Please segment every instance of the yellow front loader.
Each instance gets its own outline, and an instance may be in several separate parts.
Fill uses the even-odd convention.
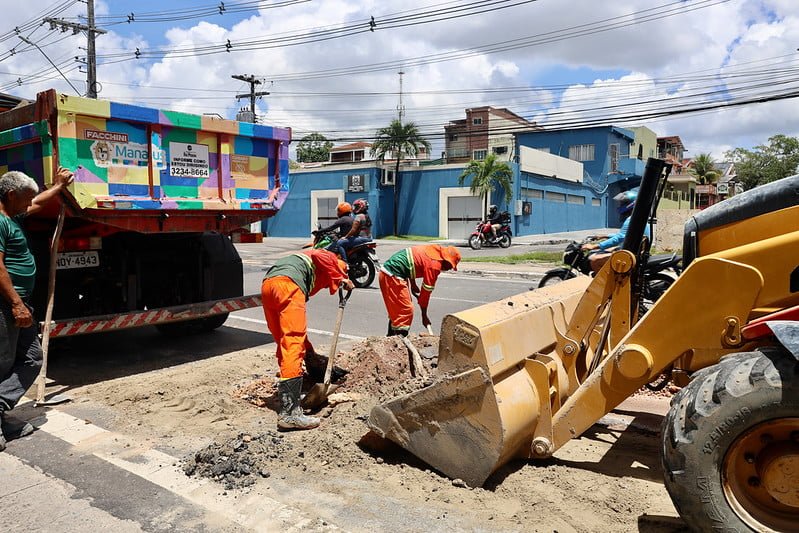
[[[638,319],[639,265],[648,251],[642,234],[671,167],[661,160],[649,159],[625,242],[594,278],[581,277],[445,317],[442,323],[437,378],[434,384],[374,407],[367,422],[375,432],[390,439],[444,474],[477,487],[510,459],[544,459],[578,436],[641,387],[665,372],[685,387],[674,398],[662,430],[662,457],[666,486],[680,514],[693,529],[735,531],[799,531],[799,199],[799,175],[753,189],[700,212],[685,224],[684,272],[647,313]]]

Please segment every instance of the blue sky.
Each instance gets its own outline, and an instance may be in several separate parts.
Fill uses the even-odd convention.
[[[776,132],[799,136],[799,105],[789,100],[665,118],[650,117],[653,112],[724,100],[733,101],[799,90],[799,82],[791,72],[798,64],[799,22],[794,0],[617,0],[597,10],[597,0],[539,0],[510,7],[457,18],[430,22],[432,11],[465,8],[474,0],[263,0],[259,10],[149,23],[140,21],[146,13],[206,8],[213,10],[217,0],[97,1],[98,24],[109,32],[97,38],[101,98],[197,113],[210,112],[232,118],[240,105],[234,95],[248,91],[247,84],[231,79],[232,74],[254,74],[264,81],[259,88],[272,94],[259,100],[256,109],[265,122],[294,128],[295,138],[315,130],[342,141],[368,137],[396,116],[400,68],[403,74],[403,100],[407,119],[414,121],[437,142],[447,121],[463,118],[465,108],[481,105],[501,106],[546,125],[614,118],[622,113],[647,116],[612,123],[622,126],[646,125],[660,135],[680,135],[692,155],[709,150],[718,160],[726,149],[761,143]],[[0,91],[28,97],[50,87],[67,92],[75,92],[38,51],[9,36],[0,42]],[[85,36],[62,35],[35,25],[25,31],[62,70],[78,91],[85,90],[85,79],[73,57],[84,57]],[[75,18],[85,11],[85,3],[51,0],[0,0],[7,21],[0,23],[0,36],[58,6],[68,6],[59,16]],[[263,39],[318,35],[320,28],[357,28],[345,37],[291,46],[263,47]],[[197,56],[197,47],[224,45],[230,39],[234,51]],[[140,19],[132,23],[111,24],[105,16],[132,13]],[[418,58],[457,53],[469,57],[417,64]],[[405,20],[409,24],[389,28],[391,16]],[[243,42],[262,41],[254,50],[242,51]],[[173,53],[147,58],[146,54],[166,48]],[[372,33],[365,24],[373,15],[378,26]],[[501,45],[506,49],[489,54],[484,47]],[[229,0],[227,6],[257,3]],[[133,54],[138,47],[145,55],[136,61]],[[423,11],[429,14],[418,18],[406,18]],[[330,76],[329,69],[341,69],[338,76]]]

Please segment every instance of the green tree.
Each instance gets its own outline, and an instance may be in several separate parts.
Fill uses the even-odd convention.
[[[379,161],[384,162],[386,158],[395,158],[394,203],[393,234],[398,236],[398,207],[400,178],[399,169],[402,160],[407,157],[417,157],[423,146],[429,153],[431,147],[429,142],[422,137],[416,125],[412,122],[402,124],[400,120],[394,119],[389,126],[381,128],[376,132],[376,138],[371,148],[371,154],[376,157]]]
[[[753,149],[737,148],[727,152],[725,156],[727,160],[734,163],[738,181],[743,184],[744,189],[748,189],[795,174],[799,165],[799,139],[781,134],[777,134],[768,139],[768,145],[756,145]]]
[[[513,173],[510,167],[506,162],[497,160],[495,154],[491,153],[482,161],[472,160],[463,171],[458,178],[460,186],[463,186],[464,182],[471,177],[470,190],[472,194],[477,194],[485,206],[493,192],[499,187],[503,190],[506,203],[510,202],[512,195],[512,179]]]
[[[689,171],[689,173],[696,177],[700,184],[712,184],[718,179],[720,174],[715,168],[715,163],[710,153],[700,153],[693,161],[693,166]]]
[[[323,162],[329,160],[329,153],[333,145],[325,136],[319,133],[311,133],[301,138],[297,146],[297,162]]]

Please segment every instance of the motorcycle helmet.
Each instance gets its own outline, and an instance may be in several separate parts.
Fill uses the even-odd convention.
[[[633,190],[627,190],[629,191],[624,191],[613,197],[618,206],[617,208],[619,215],[623,216],[631,213],[637,199],[637,191]]]
[[[347,215],[350,215],[352,212],[352,205],[347,202],[343,202],[337,205],[337,216],[340,217]]]
[[[489,206],[489,215],[493,216],[496,212],[498,208],[497,207],[497,206],[492,204],[492,205]]]
[[[361,198],[354,201],[352,205],[354,213],[359,214],[364,212],[368,210],[369,205],[366,199]]]

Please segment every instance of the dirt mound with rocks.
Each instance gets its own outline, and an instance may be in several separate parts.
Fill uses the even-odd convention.
[[[432,383],[432,379],[412,376],[408,349],[399,337],[371,337],[355,345],[352,350],[337,355],[335,364],[348,371],[336,392],[330,395],[328,405],[316,414],[324,419],[322,430],[287,433],[268,431],[257,435],[241,434],[221,442],[214,442],[183,460],[185,474],[211,478],[223,484],[227,489],[245,487],[253,484],[260,477],[269,477],[275,468],[297,468],[305,471],[311,464],[316,468],[330,465],[343,468],[363,461],[365,449],[376,446],[383,448],[390,445],[371,435],[365,422],[371,409],[380,398],[394,397],[417,389]],[[231,393],[232,397],[258,407],[276,411],[279,407],[275,376],[261,376],[235,388]],[[410,336],[411,343],[424,355],[422,360],[427,372],[432,372],[436,365],[438,337],[426,336]]]

